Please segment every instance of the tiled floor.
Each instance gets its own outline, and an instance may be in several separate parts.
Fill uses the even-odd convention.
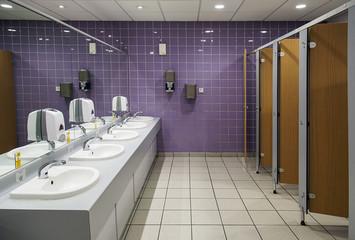
[[[279,194],[272,194],[273,186],[270,172],[263,168],[259,174],[255,174],[255,160],[249,158],[246,166],[242,158],[232,157],[158,157],[153,166],[126,230],[125,239],[130,240],[142,239],[153,240],[207,240],[240,239],[244,240],[253,239],[277,240],[296,239],[347,239],[348,219],[312,213],[306,216],[306,226],[300,226],[300,214],[297,201],[298,197],[297,186],[281,184],[277,190]]]

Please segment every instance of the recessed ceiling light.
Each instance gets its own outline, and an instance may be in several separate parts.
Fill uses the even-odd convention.
[[[220,4],[215,5],[215,8],[218,9],[223,9],[224,7],[224,5]]]
[[[268,32],[266,30],[262,30],[262,31],[259,32],[263,34],[264,34]]]
[[[138,5],[137,7],[138,9],[142,9],[144,7],[142,5]]]
[[[248,42],[254,42],[254,40],[250,39],[252,40],[248,40]]]
[[[301,9],[306,7],[306,4],[298,4],[300,5],[296,5],[297,10],[298,9]]]
[[[62,5],[57,6],[62,9],[65,7]]]
[[[8,4],[1,4],[0,6],[4,8],[9,8],[9,9],[14,7]]]

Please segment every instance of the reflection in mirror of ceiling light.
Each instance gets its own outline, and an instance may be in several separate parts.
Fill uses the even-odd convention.
[[[251,39],[249,40],[247,41],[249,42],[253,42],[255,41]]]
[[[154,34],[157,34],[159,32],[155,31],[154,30]]]
[[[51,40],[47,38],[46,41],[47,41]]]
[[[9,32],[16,32],[16,29],[8,29]]]
[[[306,7],[306,4],[300,4],[296,5],[297,10],[298,9],[301,9]]]
[[[7,8],[10,9],[14,7],[8,4],[1,4],[0,6],[4,8]]]
[[[107,52],[112,53],[114,51],[111,49],[105,49]]]
[[[213,33],[213,30],[206,30],[205,33]]]
[[[201,39],[201,42],[206,42],[206,40],[205,39]]]
[[[104,33],[103,29],[101,32],[100,30],[100,33]]]
[[[213,42],[213,39],[210,41]]]
[[[138,9],[142,9],[144,7],[142,5],[138,5],[137,7]]]
[[[42,38],[38,38],[39,41],[42,41],[44,39]]]
[[[199,52],[202,52],[204,50],[202,49],[198,49]]]
[[[263,34],[264,34],[268,32],[266,30],[262,30],[262,31],[259,32]]]
[[[87,38],[86,41],[91,41],[91,39]]]
[[[63,30],[63,32],[67,33],[71,32],[68,30]]]
[[[65,7],[62,5],[57,6],[62,9]]]
[[[108,35],[109,38],[113,37],[111,36],[113,35]]]
[[[220,4],[215,5],[215,8],[218,9],[223,9],[224,7],[224,5]]]
[[[154,55],[154,52],[152,51],[151,50],[150,55]]]

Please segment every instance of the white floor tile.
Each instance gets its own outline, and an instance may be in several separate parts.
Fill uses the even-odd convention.
[[[191,173],[190,178],[191,176],[191,180],[209,181],[210,181],[210,175],[207,173]]]
[[[224,226],[227,237],[228,240],[240,240],[238,239],[245,240],[261,240],[261,239],[255,227],[253,226]]]
[[[330,239],[334,240],[334,239],[323,227],[319,226],[290,226],[291,229],[295,234],[298,238],[300,240],[332,240]]]
[[[141,209],[148,210],[163,210],[165,201],[165,199],[141,199],[138,206],[138,209],[143,210]]]
[[[163,213],[162,224],[191,224],[191,212],[189,211],[171,211],[165,210]]]
[[[286,223],[288,225],[290,225],[299,226],[301,221],[301,214],[299,210],[297,211],[278,211],[278,212]],[[306,214],[305,217],[305,221],[306,225],[319,225],[310,214]]]
[[[161,189],[158,188],[154,189],[145,189],[143,193],[142,198],[165,198],[166,196],[167,189]]]
[[[254,188],[258,189],[259,188],[254,181],[234,181],[234,183],[237,189],[246,189],[253,188],[256,189]]]
[[[173,161],[172,167],[174,168],[175,167],[189,167],[190,165],[189,161]]]
[[[215,198],[212,188],[201,189],[195,188],[193,188],[189,191],[191,191],[191,198],[195,199],[196,198],[200,198],[198,199],[205,198],[213,198],[213,199]]]
[[[126,236],[125,240],[153,240],[158,238],[160,226],[158,225],[130,225],[128,232]]]
[[[333,216],[322,214],[315,213],[311,212],[310,215],[322,225],[339,226],[347,226],[349,225],[349,221],[345,218],[341,217]]]
[[[171,173],[188,173],[190,172],[190,168],[188,166],[186,167],[172,167],[171,169]]]
[[[220,225],[212,225],[204,226],[194,225],[192,226],[193,238],[195,240],[221,240],[226,239],[225,236],[223,229],[224,228]]]
[[[166,199],[165,205],[164,209],[167,210],[190,210],[190,199]]]
[[[265,194],[267,198],[272,199],[281,199],[290,198],[291,200],[292,196],[289,193],[282,189],[277,189],[277,193],[275,194],[273,193],[273,189],[262,189],[263,193]]]
[[[274,185],[273,181],[255,181],[258,186],[262,189],[273,189]],[[279,186],[278,190],[280,188]]]
[[[193,173],[204,173],[208,174],[209,172],[207,167],[194,167],[190,166],[190,172]]]
[[[191,199],[191,209],[194,210],[218,210],[217,207],[216,200],[214,199]]]
[[[257,173],[252,173],[250,174],[253,179],[253,180],[268,181],[272,180],[271,174],[270,176],[268,173],[263,173],[255,174]]]
[[[191,226],[179,225],[162,225],[160,230],[159,239],[160,240],[191,240]]]
[[[211,181],[204,181],[196,180],[192,180],[191,183],[191,188],[212,188]]]
[[[288,198],[284,199],[269,199],[269,200],[275,208],[277,210],[300,210],[299,204],[292,198]]]
[[[214,190],[216,197],[217,198],[240,198],[240,197],[236,189],[217,189],[219,188],[215,189]]]
[[[244,205],[241,199],[217,199],[217,202],[219,210],[246,210]]]
[[[285,225],[284,221],[282,219],[277,213],[276,211],[249,211],[249,213],[255,225]]]
[[[243,201],[248,211],[249,210],[275,210],[274,208],[267,199],[248,199],[244,198]]]
[[[201,161],[205,162],[206,161],[205,157],[190,157],[190,162],[196,162]]]
[[[188,198],[189,200],[190,196],[190,189],[182,189],[184,188],[178,189],[179,188],[173,189],[175,188],[169,188],[167,192],[167,198],[173,198],[177,199],[182,198]]]
[[[168,184],[168,180],[149,180],[147,183],[146,188],[167,188]]]
[[[201,224],[199,225],[206,224],[221,224],[221,220],[220,218],[219,211],[192,211],[192,224]]]
[[[132,224],[160,224],[161,222],[162,212],[164,211],[160,210],[136,210],[135,214],[132,221]]]
[[[257,228],[263,240],[286,240],[284,239],[291,240],[297,240],[297,238],[289,228],[290,227],[284,226],[257,226]]]
[[[168,167],[164,166],[165,167],[159,166],[155,166],[152,170],[152,172],[156,172],[161,173],[159,172],[164,173],[170,173],[171,169],[171,168],[169,165]]]
[[[170,174],[171,173],[161,173],[155,172],[154,174],[154,172],[150,175],[149,180],[169,180]]]
[[[239,195],[240,193],[241,198],[266,198],[262,191],[259,189],[238,189]]]
[[[190,174],[188,173],[173,173],[171,174],[169,179],[172,180],[182,180],[189,181],[190,177]]]
[[[192,161],[194,162],[190,162],[190,167],[207,167],[207,163],[206,162],[198,161]]]
[[[190,188],[190,181],[182,180],[170,180],[168,186],[168,188],[188,188],[186,189]]]
[[[214,180],[223,180],[221,181],[225,180],[229,180],[230,182],[231,178],[230,175],[227,173],[211,173],[211,179]]]
[[[346,226],[324,226],[329,233],[337,240],[347,240],[348,238],[348,227]]]
[[[252,221],[247,211],[233,211],[227,210],[229,211],[220,211],[221,216],[223,224],[228,225],[253,225]]]
[[[238,181],[242,181],[246,180],[247,181],[251,181],[253,180],[249,174],[245,173],[244,174],[238,173],[232,173],[230,174],[232,179],[233,180]]]
[[[231,189],[235,189],[235,187],[232,181],[225,181],[213,180],[212,182],[213,188],[217,189],[220,188],[224,189],[228,188]]]
[[[226,168],[227,167],[215,167],[209,166],[208,171],[209,169],[210,174],[219,174],[217,173],[222,174],[228,174],[228,172]]]

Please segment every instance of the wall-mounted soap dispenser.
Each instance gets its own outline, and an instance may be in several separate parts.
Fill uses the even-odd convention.
[[[81,123],[84,122],[91,122],[95,119],[95,115],[94,104],[92,100],[85,98],[79,98],[71,101],[69,107],[69,122]]]
[[[129,110],[128,101],[126,97],[122,96],[114,96],[112,100],[112,112],[128,112]]]
[[[175,90],[175,72],[172,70],[167,70],[165,73],[165,84],[166,92],[174,92]]]
[[[91,88],[90,81],[90,73],[89,71],[85,69],[81,69],[79,72],[79,89],[82,91],[87,91]]]

